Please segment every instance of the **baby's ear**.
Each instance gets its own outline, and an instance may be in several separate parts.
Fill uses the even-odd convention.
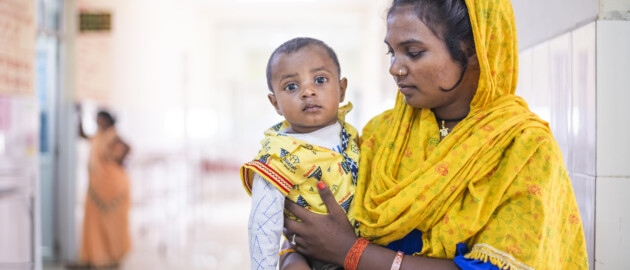
[[[270,102],[274,107],[277,113],[282,116],[283,115],[282,112],[277,103],[277,100],[274,94],[273,93],[269,93],[271,94],[268,94],[268,98]]]
[[[340,80],[339,85],[340,89],[339,96],[339,101],[340,103],[344,101],[345,97],[345,95],[347,87],[347,79],[344,77]]]

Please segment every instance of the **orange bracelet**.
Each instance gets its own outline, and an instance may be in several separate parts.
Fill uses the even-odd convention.
[[[290,248],[283,250],[279,252],[279,256],[281,256],[287,253],[297,252],[294,249]]]
[[[390,270],[399,270],[401,266],[403,257],[404,256],[404,252],[400,251],[398,251],[395,257]]]
[[[358,266],[360,258],[362,255],[365,249],[370,242],[367,240],[363,238],[358,238],[351,248],[346,257],[344,263],[344,269],[347,270],[356,270]]]

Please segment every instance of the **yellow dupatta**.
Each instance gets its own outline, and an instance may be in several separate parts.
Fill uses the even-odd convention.
[[[347,214],[353,199],[356,186],[359,156],[358,135],[357,130],[345,121],[345,116],[352,108],[352,103],[339,108],[338,119],[342,129],[341,135],[342,142],[340,154],[330,149],[321,147],[277,132],[291,126],[286,120],[267,130],[264,138],[261,142],[262,148],[257,155],[254,160],[243,165],[240,170],[241,179],[247,192],[250,196],[254,172],[258,174],[278,188],[287,198],[313,212],[323,214],[327,213],[327,209],[320,197],[316,186],[318,181],[323,181],[330,187],[337,201]],[[295,218],[289,211],[284,212],[291,218]]]
[[[376,243],[383,245],[402,238],[414,229],[422,231],[423,250],[419,255],[441,258],[454,258],[457,243],[465,242],[471,250],[465,257],[491,262],[501,268],[518,269],[589,269],[581,221],[571,185],[565,169],[561,153],[546,123],[530,111],[525,101],[515,95],[518,70],[518,53],[514,17],[510,1],[466,0],[469,11],[480,68],[480,78],[477,92],[471,104],[470,114],[454,128],[452,132],[440,142],[438,128],[434,115],[429,109],[414,109],[407,105],[399,93],[394,108],[376,117],[365,126],[362,139],[359,177],[353,210],[354,216],[359,223],[358,233]]]

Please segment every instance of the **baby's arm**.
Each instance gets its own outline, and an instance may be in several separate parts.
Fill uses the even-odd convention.
[[[251,264],[251,270],[275,269],[278,262],[278,257],[281,236],[283,227],[283,218],[284,196],[277,188],[257,174],[255,174],[252,187],[252,203],[248,227]]]

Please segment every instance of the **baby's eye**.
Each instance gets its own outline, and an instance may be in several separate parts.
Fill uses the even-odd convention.
[[[323,84],[327,82],[329,80],[325,77],[318,77],[315,79],[315,83],[318,84]]]
[[[284,90],[291,91],[296,90],[298,87],[298,85],[294,83],[291,83],[287,85],[284,88]]]

